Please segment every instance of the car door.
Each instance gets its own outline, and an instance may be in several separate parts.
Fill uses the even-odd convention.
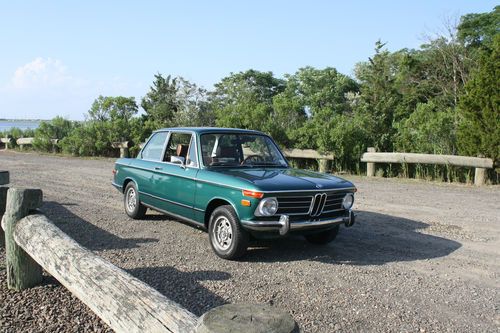
[[[137,183],[140,199],[140,201],[148,205],[154,206],[158,206],[158,200],[155,199],[153,195],[155,186],[155,169],[159,163],[161,163],[164,153],[164,151],[169,132],[167,131],[160,131],[152,134],[139,156],[133,163],[134,173],[133,179]]]
[[[155,167],[153,179],[154,186],[152,194],[161,201],[159,208],[174,215],[190,220],[194,220],[194,203],[196,187],[196,177],[199,170],[199,165],[196,152],[196,137],[192,132],[171,131],[167,143],[162,161],[157,163]]]

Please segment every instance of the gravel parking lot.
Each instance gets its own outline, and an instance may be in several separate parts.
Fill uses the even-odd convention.
[[[290,312],[304,332],[500,332],[500,190],[498,186],[477,187],[462,185],[434,183],[411,180],[374,179],[347,177],[359,187],[355,207],[359,214],[356,225],[349,229],[342,229],[336,241],[327,246],[314,246],[299,237],[255,244],[243,260],[234,262],[220,259],[213,254],[206,233],[152,212],[142,222],[127,218],[122,206],[122,195],[111,186],[113,159],[81,159],[28,153],[0,152],[0,169],[11,171],[11,185],[43,189],[45,205],[41,208],[59,227],[79,242],[150,285],[199,316],[213,307],[227,303],[248,302],[268,303]],[[5,289],[4,252],[0,256],[0,327],[3,332],[104,332],[110,329],[52,278],[47,277],[43,286],[17,293]]]

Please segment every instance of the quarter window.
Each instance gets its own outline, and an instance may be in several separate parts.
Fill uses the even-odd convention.
[[[146,145],[142,151],[141,155],[142,159],[150,160],[161,161],[161,157],[162,155],[163,149],[168,132],[156,132],[151,138]]]

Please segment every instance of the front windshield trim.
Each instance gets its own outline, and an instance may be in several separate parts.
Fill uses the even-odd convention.
[[[202,158],[199,158],[200,164],[204,169],[208,169],[215,168],[213,169],[222,168],[247,168],[266,167],[289,168],[290,166],[288,161],[283,153],[274,140],[269,135],[262,133],[235,132],[228,132],[223,131],[219,132],[214,132],[200,133],[199,145],[200,157]],[[272,144],[278,152],[280,157],[284,162],[284,164],[278,164],[278,163],[271,165],[253,164],[247,164],[243,165],[239,164],[227,165],[206,165],[202,155],[203,154],[202,147],[202,141],[201,137],[204,135],[234,135],[238,137],[251,135],[252,136],[259,136],[267,138]]]

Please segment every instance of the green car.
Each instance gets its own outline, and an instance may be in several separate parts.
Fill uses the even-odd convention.
[[[217,255],[226,259],[235,259],[245,254],[250,240],[285,236],[291,234],[302,234],[311,243],[325,244],[335,239],[341,223],[348,227],[354,225],[354,214],[352,210],[356,188],[351,182],[331,175],[291,168],[285,157],[271,137],[258,131],[220,128],[166,128],[154,132],[136,158],[119,158],[115,164],[113,185],[124,194],[124,203],[126,214],[135,219],[143,218],[148,208],[164,213],[208,231],[211,246]]]

